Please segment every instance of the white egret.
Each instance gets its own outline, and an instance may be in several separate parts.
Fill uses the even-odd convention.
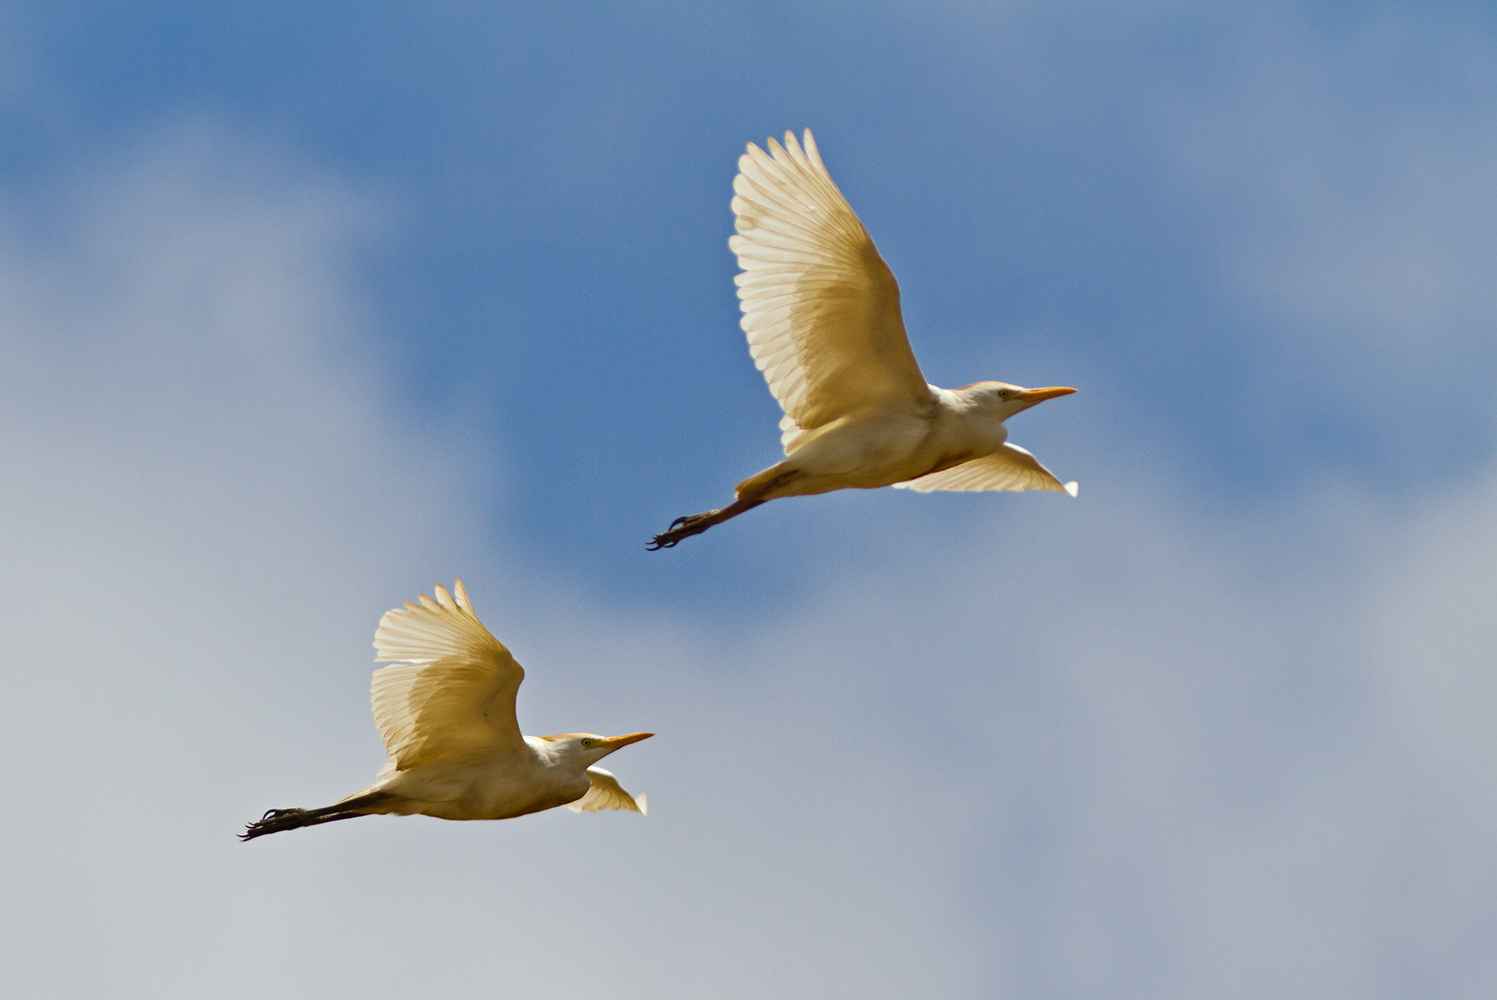
[[[783,146],[770,138],[768,154],[752,143],[739,161],[732,202],[737,234],[728,241],[742,269],[736,280],[750,352],[785,414],[780,423],[785,460],[737,484],[735,501],[725,508],[679,518],[648,547],[665,548],[772,499],[850,488],[900,487],[918,491],[1051,490],[1077,495],[1075,482],[1063,484],[1029,452],[1008,442],[1004,420],[1046,399],[1075,392],[1069,387],[1026,388],[988,380],[950,391],[927,383],[914,357],[902,321],[897,282],[855,213],[829,176],[808,129],[802,147],[788,131]]]
[[[564,805],[575,811],[622,810],[646,812],[646,796],[632,797],[609,771],[592,765],[615,750],[654,735],[644,732],[608,738],[582,733],[538,737],[521,735],[514,704],[525,670],[476,617],[460,578],[451,594],[441,586],[435,587],[436,601],[422,594],[419,602],[385,612],[375,634],[376,660],[392,664],[373,672],[372,710],[389,758],[372,785],[324,808],[270,810],[239,836],[245,840],[280,831],[374,814],[419,814],[453,820],[505,819]]]

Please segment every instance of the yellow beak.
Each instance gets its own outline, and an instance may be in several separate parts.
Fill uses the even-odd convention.
[[[1048,387],[1025,389],[1015,394],[1015,398],[1022,400],[1032,405],[1048,399],[1075,393],[1077,389],[1069,387],[1052,386]]]
[[[601,744],[611,750],[615,750],[619,748],[651,737],[656,734],[646,732],[642,732],[602,739]]]

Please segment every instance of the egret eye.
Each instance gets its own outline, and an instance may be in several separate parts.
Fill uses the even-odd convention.
[[[584,738],[581,742],[582,746],[589,748],[595,746],[598,741],[592,738]]]
[[[1000,399],[1007,400],[1012,394],[1010,390],[1006,389],[1001,389],[998,394]]]

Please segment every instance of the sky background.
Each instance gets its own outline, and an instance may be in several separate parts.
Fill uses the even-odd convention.
[[[443,996],[1137,998],[1489,998],[1497,987],[1497,335],[1497,10],[1485,4],[641,4],[11,3],[0,6],[0,603],[7,803],[0,839],[0,965],[16,995],[69,997]],[[873,492],[776,502],[665,553],[643,547],[676,516],[722,505],[735,482],[777,459],[777,411],[738,331],[728,198],[742,144],[806,126],[901,282],[907,327],[928,379],[947,387],[986,378],[1082,390],[1017,417],[1011,432],[1081,495]],[[373,628],[383,610],[461,574],[484,621],[529,668],[518,711],[528,733],[657,731],[608,763],[651,815],[547,813],[495,825],[377,817],[240,844],[232,835],[270,806],[321,805],[367,784],[384,759],[366,703]]]

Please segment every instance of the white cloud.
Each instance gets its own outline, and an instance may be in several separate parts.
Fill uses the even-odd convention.
[[[925,540],[860,573],[899,583],[842,582],[784,646],[829,675],[819,704],[860,703],[863,731],[893,741],[888,760],[923,758],[925,824],[941,829],[953,815],[962,834],[945,845],[969,885],[949,898],[946,919],[984,944],[992,963],[987,996],[1403,996],[1414,982],[1432,996],[1479,996],[1493,981],[1486,943],[1497,917],[1491,893],[1497,870],[1488,850],[1497,820],[1491,787],[1497,634],[1488,611],[1497,556],[1496,475],[1414,511],[1379,511],[1342,489],[1290,500],[1252,525],[1226,526],[1166,503],[1151,480],[1120,481],[1102,470],[1116,495],[1094,503],[993,511],[984,529],[930,552]]]
[[[66,193],[42,237],[10,226],[0,251],[0,466],[0,520],[7,525],[0,593],[6,611],[11,794],[26,816],[7,831],[5,875],[11,978],[38,994],[173,993],[228,958],[223,948],[204,947],[246,885],[235,858],[213,854],[248,803],[288,780],[296,787],[297,753],[369,750],[370,735],[355,715],[339,726],[325,705],[362,697],[368,605],[392,599],[390,566],[446,557],[470,516],[437,429],[400,431],[380,399],[379,370],[359,357],[358,304],[339,269],[369,214],[353,194],[203,125],[164,134]],[[287,729],[301,730],[309,742],[286,747]]]
[[[369,312],[347,268],[372,206],[342,185],[209,128],[170,132],[69,189],[53,235],[0,234],[0,507],[9,797],[0,934],[9,983],[31,995],[187,996],[583,992],[606,996],[1395,996],[1478,996],[1491,979],[1493,793],[1494,629],[1486,610],[1497,553],[1494,474],[1395,510],[1342,487],[1284,500],[1249,523],[1230,523],[1173,500],[1170,469],[1139,477],[1099,461],[1080,502],[1032,496],[889,498],[877,524],[842,525],[855,556],[822,574],[807,604],[729,625],[628,614],[496,552],[480,511],[490,458],[460,427],[421,427],[384,398],[385,374],[359,331]],[[496,825],[374,818],[238,845],[231,833],[264,807],[322,803],[366,783],[381,760],[365,703],[371,633],[379,610],[461,571],[484,617],[531,668],[520,709],[529,731],[654,729],[661,735],[611,762],[628,787],[651,793],[650,817],[543,815]],[[824,497],[816,508],[831,524],[867,498]]]

